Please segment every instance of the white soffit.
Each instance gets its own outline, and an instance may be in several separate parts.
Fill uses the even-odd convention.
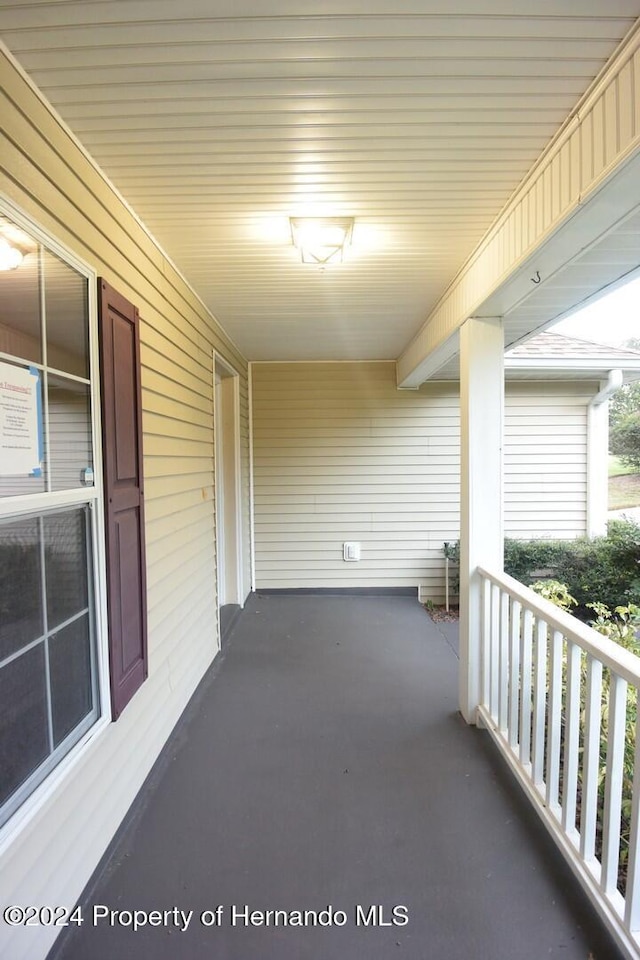
[[[249,359],[394,359],[405,348],[521,180],[640,14],[640,0],[540,0],[534,7],[522,0],[453,0],[449,2],[366,0],[326,0],[312,12],[303,0],[272,1],[266,14],[253,0],[59,0],[15,2],[0,0],[0,34],[5,44],[135,210]],[[324,269],[302,264],[290,241],[289,216],[355,217],[354,238],[345,263]]]

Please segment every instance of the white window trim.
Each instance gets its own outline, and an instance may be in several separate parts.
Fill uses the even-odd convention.
[[[103,491],[102,440],[98,334],[97,271],[30,218],[4,194],[0,193],[0,211],[41,244],[87,279],[88,295],[89,339],[94,483],[92,487],[57,492],[53,491],[23,496],[0,498],[0,518],[7,519],[15,516],[85,503],[90,504],[93,563],[95,634],[96,686],[99,696],[99,714],[95,721],[79,740],[15,811],[0,829],[0,856],[10,846],[48,802],[54,797],[75,768],[93,749],[97,741],[109,725],[111,720],[106,592],[106,560]]]

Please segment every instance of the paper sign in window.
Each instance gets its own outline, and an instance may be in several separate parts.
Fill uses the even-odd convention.
[[[0,476],[11,476],[33,474],[40,475],[40,458],[39,373],[35,370],[29,370],[0,362]]]

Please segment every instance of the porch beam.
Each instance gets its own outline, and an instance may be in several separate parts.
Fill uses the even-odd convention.
[[[398,386],[414,386],[424,374],[422,368],[431,353],[445,350],[453,335],[469,315],[502,316],[526,299],[538,297],[544,285],[589,246],[604,236],[638,208],[636,184],[640,161],[640,20],[587,91],[521,183],[491,228],[447,289],[397,363]],[[583,301],[626,271],[614,266],[606,281],[599,274],[576,293],[576,302]],[[553,318],[536,311],[529,331],[520,331],[519,339]],[[542,283],[532,283],[531,277],[542,278]]]
[[[420,385],[433,376],[459,352],[459,337],[457,329],[453,334],[427,355],[415,368],[410,375],[405,377],[401,380],[398,364],[396,362],[396,378],[399,389],[417,389]]]
[[[461,521],[460,534],[460,652],[459,697],[460,709],[466,721],[471,724],[476,722],[481,671],[480,642],[482,607],[481,579],[477,572],[478,565],[501,571],[503,567],[503,455],[504,377],[503,318],[470,318],[460,328],[461,489],[460,494]]]

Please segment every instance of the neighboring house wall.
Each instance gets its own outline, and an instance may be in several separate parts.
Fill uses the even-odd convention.
[[[570,539],[586,535],[587,529],[587,411],[589,402],[598,390],[598,384],[582,381],[564,382],[552,381],[508,382],[506,387],[504,460],[505,472],[505,536],[524,539],[535,538]],[[606,448],[600,454],[606,458]]]
[[[439,601],[444,594],[443,541],[459,538],[459,407],[457,383],[429,382],[416,391],[397,391],[393,363],[256,363],[252,365],[256,555],[257,588],[423,587],[422,593]],[[586,410],[597,386],[583,383],[541,382],[507,384],[505,410],[505,529],[507,536],[560,538],[584,535],[586,527]],[[356,563],[342,560],[342,543],[350,539],[362,543],[362,559]]]
[[[0,144],[0,190],[54,237],[67,246],[139,307],[141,317],[144,453],[148,582],[149,677],[118,721],[100,731],[61,779],[58,770],[47,783],[39,809],[31,812],[25,830],[10,823],[0,842],[0,898],[5,902],[72,905],[81,892],[217,649],[216,585],[213,489],[212,356],[216,349],[240,374],[243,469],[243,490],[248,491],[248,411],[246,363],[169,262],[12,65],[0,53],[0,81],[4,132]],[[42,955],[57,929],[41,928],[32,937],[6,926],[0,932],[0,953],[15,960]],[[60,423],[66,437],[73,428],[74,414],[60,406]],[[245,510],[245,560],[248,569],[248,514]],[[85,463],[79,446],[78,466]]]

